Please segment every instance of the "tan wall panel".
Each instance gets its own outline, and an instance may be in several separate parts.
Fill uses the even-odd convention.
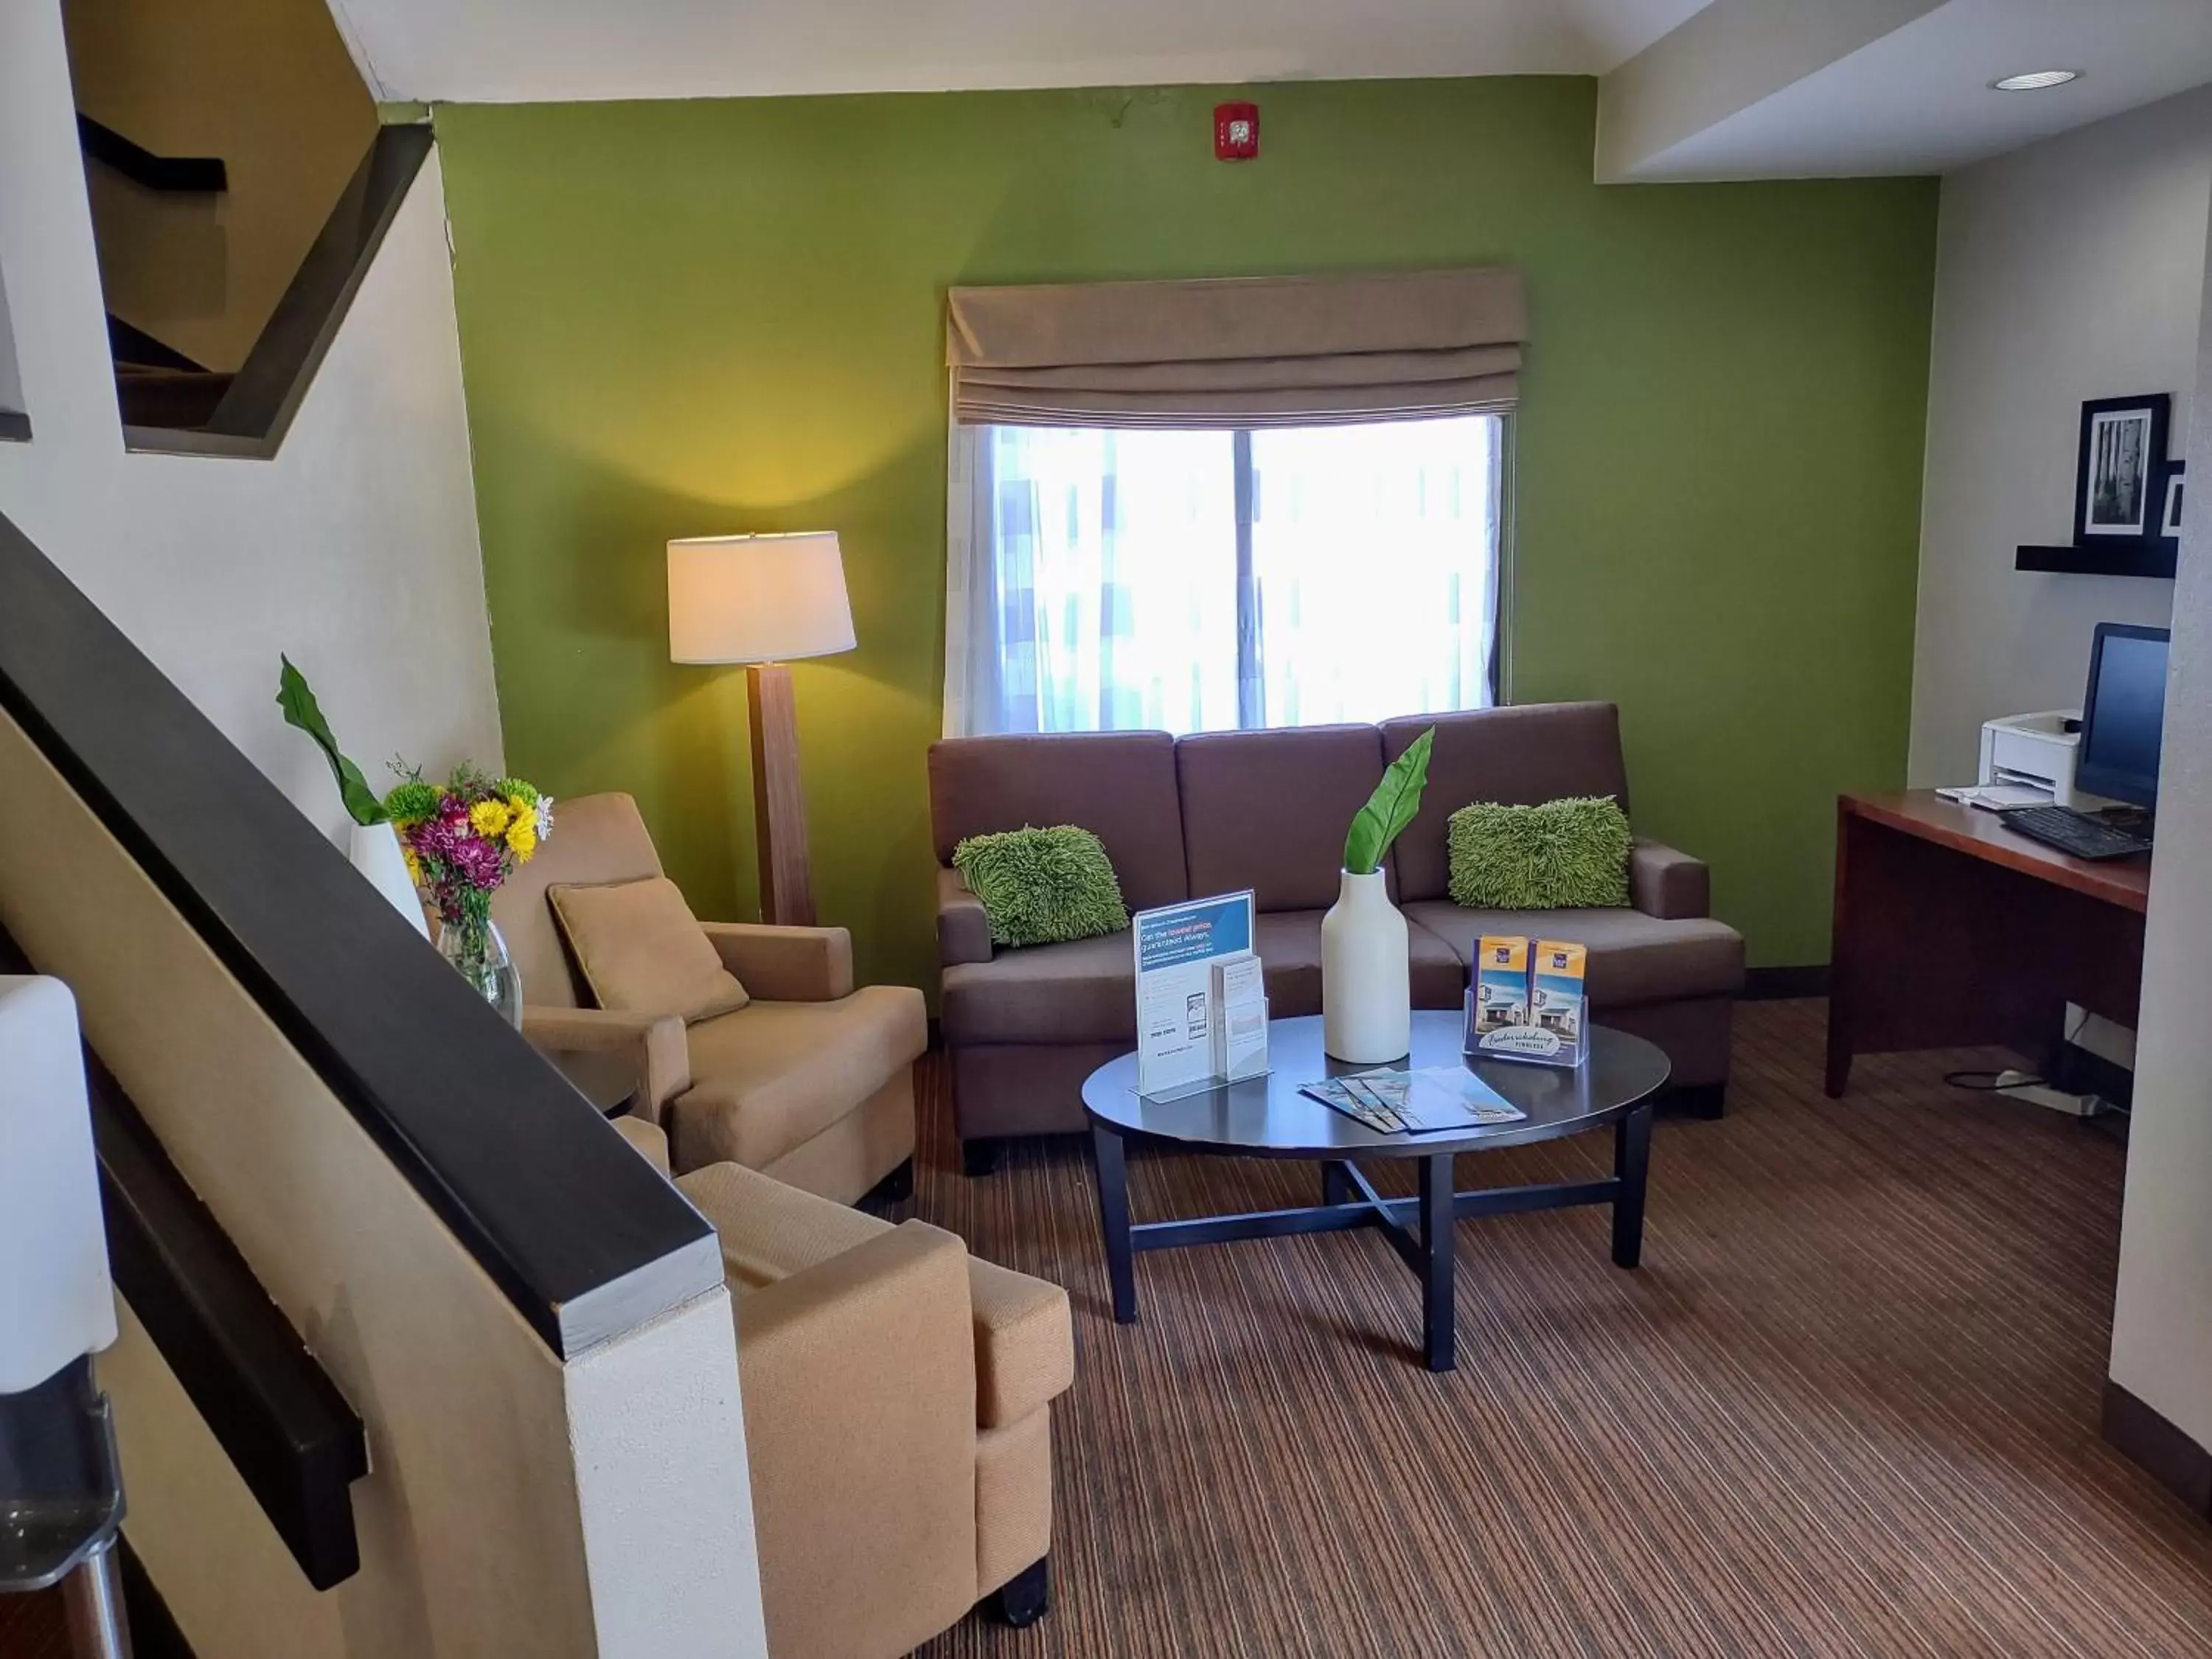
[[[127,1531],[199,1652],[230,1659],[416,1659],[427,1654],[583,1656],[597,1651],[561,1364],[359,1126],[12,722],[0,718],[0,921],[41,968],[69,982],[80,1001],[87,1036],[368,1427],[373,1473],[352,1488],[364,1562],[360,1575],[324,1595],[312,1590],[257,1510],[241,1510],[208,1468],[213,1443],[138,1334],[125,1337],[102,1372],[116,1395],[131,1509]]]
[[[92,203],[108,307],[122,318],[213,369],[235,369],[243,361],[368,146],[378,123],[374,107],[322,0],[65,0],[64,15],[78,107],[157,155],[220,156],[228,165],[230,189],[222,196],[159,195],[94,167]]]

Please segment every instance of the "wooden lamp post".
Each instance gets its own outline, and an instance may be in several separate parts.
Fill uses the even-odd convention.
[[[856,643],[836,532],[681,538],[667,544],[671,657],[675,663],[747,665],[754,799],[763,921],[775,925],[811,926],[816,921],[808,868],[807,835],[789,660],[852,650]]]

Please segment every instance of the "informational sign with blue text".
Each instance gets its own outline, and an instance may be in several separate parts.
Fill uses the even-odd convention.
[[[1172,1095],[1205,1087],[1213,1080],[1213,967],[1217,961],[1251,951],[1254,939],[1254,894],[1248,890],[1137,913],[1133,918],[1139,1042],[1137,1091],[1146,1097]]]

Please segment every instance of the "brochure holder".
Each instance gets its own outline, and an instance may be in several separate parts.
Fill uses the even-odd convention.
[[[1580,1067],[1588,1057],[1587,951],[1580,944],[1498,936],[1485,936],[1477,942],[1475,972],[1465,999],[1464,1052],[1468,1054],[1572,1069]]]
[[[1246,891],[1138,912],[1132,919],[1138,1025],[1137,1093],[1146,1098],[1169,1099],[1267,1073],[1267,1009],[1259,958],[1254,951],[1254,893]]]

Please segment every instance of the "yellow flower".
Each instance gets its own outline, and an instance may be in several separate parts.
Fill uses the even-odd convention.
[[[422,873],[419,857],[412,848],[403,846],[402,850],[406,869],[410,881],[419,888],[422,884]]]
[[[507,832],[513,815],[507,803],[496,799],[487,799],[474,805],[470,811],[470,823],[478,835],[489,840],[496,840]]]
[[[526,812],[516,816],[507,829],[506,836],[507,846],[520,861],[527,862],[533,854],[538,844],[536,814]]]

